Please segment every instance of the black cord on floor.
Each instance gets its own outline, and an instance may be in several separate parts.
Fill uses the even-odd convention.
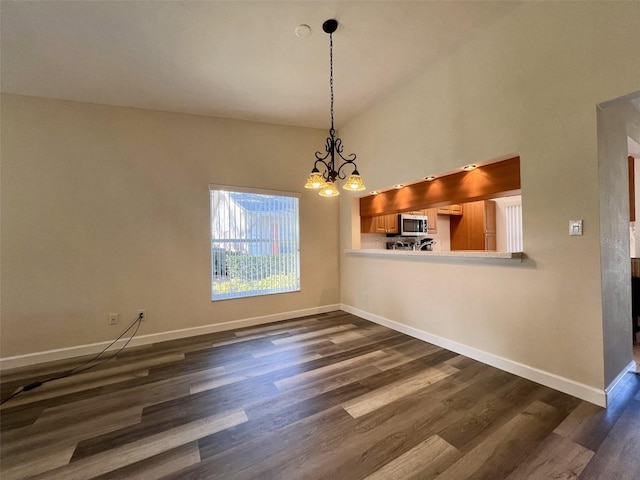
[[[85,372],[117,357],[128,345],[138,332],[143,315],[139,314],[123,332],[99,353],[94,357],[86,362],[62,374],[39,381],[33,382],[27,385],[19,387],[10,395],[0,401],[0,406],[21,393],[32,390],[41,386],[46,383],[65,378]],[[98,360],[104,353],[134,327],[136,327],[130,338],[126,340],[125,344],[112,355],[104,359],[97,363],[91,364]]]

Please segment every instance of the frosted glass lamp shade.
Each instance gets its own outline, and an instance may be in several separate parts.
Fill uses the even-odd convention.
[[[363,183],[362,179],[356,170],[347,180],[343,187],[345,190],[354,191],[362,191],[366,189]]]
[[[320,196],[327,197],[331,197],[338,196],[339,192],[332,181],[328,181],[322,188],[319,193]]]
[[[319,189],[323,187],[326,183],[324,178],[315,167],[310,174],[305,185],[305,188],[312,189]]]

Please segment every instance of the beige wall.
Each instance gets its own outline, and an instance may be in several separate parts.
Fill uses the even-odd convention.
[[[149,319],[140,334],[150,334],[339,303],[337,202],[321,198],[302,187],[315,152],[326,136],[324,131],[94,105],[37,98],[2,95],[1,259],[1,357],[5,357],[110,340],[134,317],[137,308],[147,308]],[[210,296],[209,182],[301,192],[301,292],[211,303]],[[121,327],[107,326],[107,313],[119,312]]]
[[[640,40],[635,19],[640,18],[640,2],[528,2],[473,40],[353,121],[340,135],[358,156],[360,170],[370,190],[516,152],[521,158],[525,261],[516,265],[503,265],[400,261],[344,255],[341,261],[342,302],[347,305],[544,372],[601,390],[612,377],[604,367],[600,255],[600,223],[596,104],[640,89],[640,63],[636,61]],[[341,247],[350,248],[353,236],[348,212],[342,211]],[[569,237],[568,220],[584,219],[584,237]],[[346,211],[352,204],[342,201],[341,206]]]
[[[630,362],[631,352],[632,324],[630,320],[631,304],[631,287],[630,283],[631,271],[629,259],[629,206],[627,194],[628,188],[628,152],[627,135],[640,135],[640,112],[632,107],[628,98],[621,98],[599,106],[597,114],[598,128],[598,152],[600,187],[602,288],[603,308],[605,385],[612,382],[618,374]],[[640,99],[639,91],[635,98]]]

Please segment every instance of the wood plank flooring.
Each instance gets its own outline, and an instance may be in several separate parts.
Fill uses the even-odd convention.
[[[119,358],[80,375],[53,382],[21,394],[2,405],[0,412],[0,479],[24,479],[355,479],[383,480],[400,479],[640,479],[640,379],[630,372],[607,410],[388,329],[341,311],[278,323],[127,349]],[[21,386],[59,374],[85,360],[75,359],[4,372],[0,383],[2,399]]]

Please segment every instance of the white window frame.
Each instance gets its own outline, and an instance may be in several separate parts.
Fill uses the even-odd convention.
[[[300,242],[299,193],[214,184],[209,184],[210,196],[211,278],[211,300],[217,301],[300,291]],[[265,203],[254,202],[259,199]]]

